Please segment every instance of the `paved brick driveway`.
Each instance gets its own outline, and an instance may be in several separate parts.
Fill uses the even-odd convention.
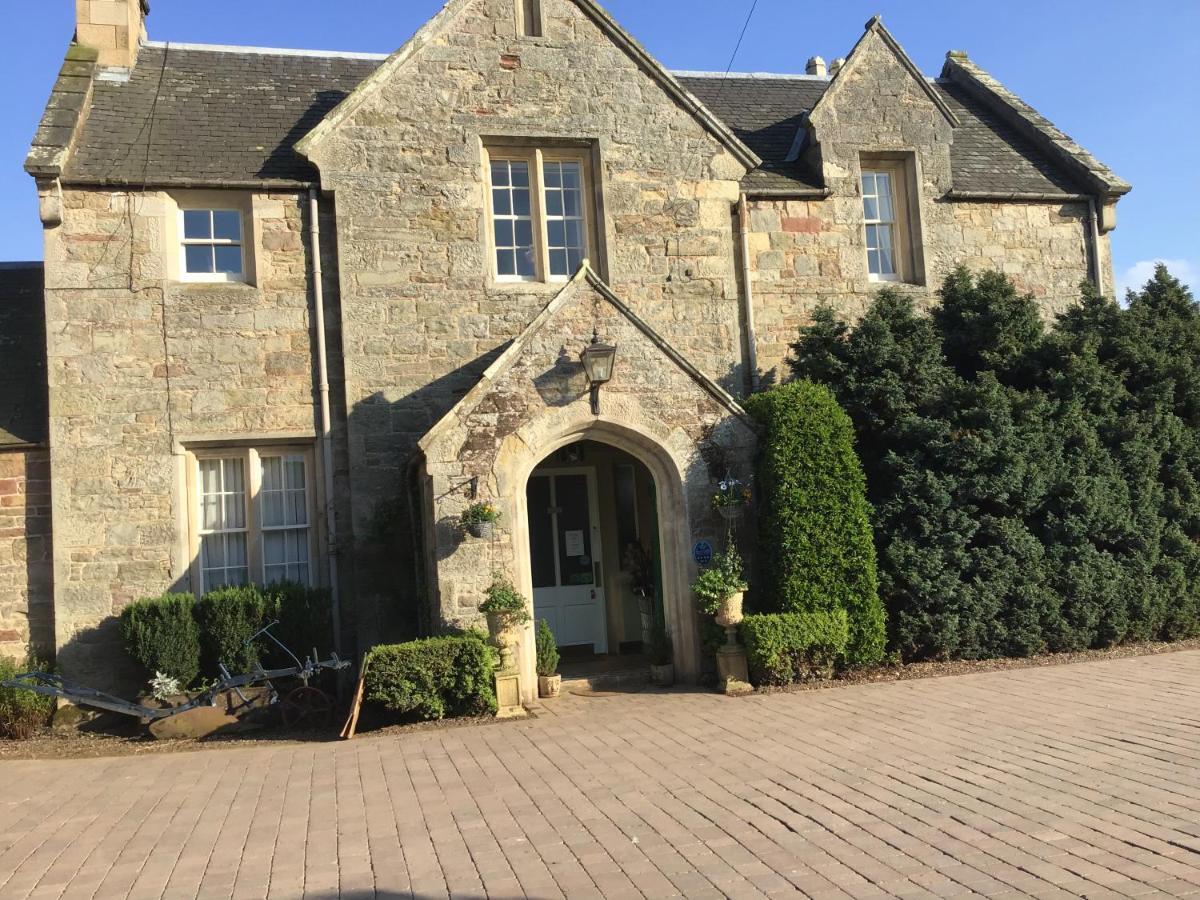
[[[802,893],[814,896],[1177,896],[1200,892],[1200,651],[1161,656],[737,700],[697,693],[565,698],[534,721],[299,748],[295,745],[102,760],[0,763],[0,897],[27,897],[423,897],[754,896]]]

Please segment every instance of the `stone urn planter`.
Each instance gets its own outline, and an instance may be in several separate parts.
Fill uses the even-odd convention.
[[[467,530],[473,537],[481,539],[493,539],[495,532],[495,522],[486,521],[484,522],[472,522],[467,524]]]
[[[538,676],[538,687],[539,697],[545,699],[550,699],[558,697],[561,692],[562,680],[562,676],[557,674],[550,676]]]
[[[721,603],[715,617],[717,624],[727,629],[735,628],[744,619],[743,610],[744,592],[737,592],[727,596]]]
[[[507,671],[515,666],[513,646],[519,638],[519,627],[513,620],[510,614],[489,611],[486,615],[490,638],[501,654],[500,671]]]
[[[675,678],[674,663],[659,665],[651,665],[651,683],[657,686],[670,686],[674,684]]]

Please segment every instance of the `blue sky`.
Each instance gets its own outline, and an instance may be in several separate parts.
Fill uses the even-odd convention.
[[[1165,259],[1175,273],[1200,289],[1200,93],[1193,67],[1200,12],[1199,0],[1012,0],[996,4],[967,0],[820,0],[761,0],[734,67],[738,71],[802,72],[806,58],[817,53],[829,60],[848,52],[868,18],[877,12],[923,71],[937,75],[947,49],[966,49],[971,57],[1135,186],[1134,192],[1121,202],[1113,245],[1118,284],[1147,277],[1154,260]],[[148,32],[157,40],[386,52],[394,50],[442,5],[439,0],[153,0]],[[0,134],[0,259],[40,259],[42,248],[33,183],[20,167],[73,29],[74,0],[7,3],[7,79],[0,100],[5,127]],[[609,11],[669,68],[724,71],[751,0],[606,0]]]

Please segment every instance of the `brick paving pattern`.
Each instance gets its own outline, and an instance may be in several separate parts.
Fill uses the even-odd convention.
[[[0,763],[0,897],[319,897],[762,897],[1144,897],[1200,894],[1200,651],[738,700],[696,692],[564,697],[533,720],[308,746],[289,745],[95,760]]]

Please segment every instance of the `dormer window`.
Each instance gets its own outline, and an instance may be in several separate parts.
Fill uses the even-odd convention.
[[[543,36],[543,30],[541,6],[540,0],[518,0],[518,4],[520,32],[523,36],[531,38],[539,38]]]
[[[900,154],[882,156],[863,155],[861,169],[861,191],[867,276],[870,281],[923,283],[923,269],[918,207],[912,201],[917,195],[913,172],[913,159]]]

